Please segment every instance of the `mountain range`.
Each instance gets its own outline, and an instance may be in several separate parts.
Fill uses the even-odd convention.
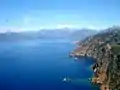
[[[68,39],[77,40],[81,40],[89,36],[96,34],[98,31],[89,29],[70,29],[67,28],[63,29],[53,29],[49,30],[47,29],[35,31],[33,30],[34,31],[20,32],[12,32],[0,33],[0,41],[10,41],[25,40],[40,39]]]

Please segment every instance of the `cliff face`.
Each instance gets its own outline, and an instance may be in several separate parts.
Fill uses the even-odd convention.
[[[76,49],[72,54],[75,56],[82,56],[87,55],[88,57],[92,57],[96,59],[96,63],[94,64],[92,68],[94,72],[94,76],[92,77],[91,82],[94,84],[100,85],[100,89],[103,90],[120,90],[120,52],[119,54],[120,50],[120,42],[119,44],[120,38],[120,28],[117,28],[113,27],[115,28],[110,28],[105,31],[106,32],[100,33],[92,37],[89,37],[84,40],[83,41],[79,43],[79,45]]]

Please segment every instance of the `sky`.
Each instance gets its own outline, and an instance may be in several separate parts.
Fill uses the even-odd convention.
[[[100,29],[109,27],[113,25],[120,25],[120,0],[0,0],[0,32],[3,32],[7,30],[16,31],[26,31],[33,30],[48,29],[63,28],[67,27],[68,28],[85,28]]]

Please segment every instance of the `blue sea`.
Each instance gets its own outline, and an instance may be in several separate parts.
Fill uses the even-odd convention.
[[[69,52],[70,52],[77,46],[73,44],[71,40],[46,40],[42,39],[44,40],[32,40],[13,42],[0,42],[0,90],[98,90],[97,87],[93,86],[88,80],[92,75],[93,73],[90,68],[90,67],[94,62],[92,59],[80,58],[78,60],[74,60],[74,58],[70,58],[69,56]],[[65,82],[64,83],[63,78],[67,77],[71,79],[71,81],[69,82]]]

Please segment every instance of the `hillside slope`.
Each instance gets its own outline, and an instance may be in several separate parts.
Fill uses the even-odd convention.
[[[120,27],[112,27],[110,28],[109,28],[103,32],[102,32],[91,37],[89,37],[85,39],[81,42],[79,44],[77,48],[71,54],[71,55],[76,57],[80,56],[84,56],[93,57],[96,61],[92,68],[93,69],[94,75],[91,79],[91,81],[93,84],[100,85],[100,89],[103,90],[120,90],[120,59]]]

